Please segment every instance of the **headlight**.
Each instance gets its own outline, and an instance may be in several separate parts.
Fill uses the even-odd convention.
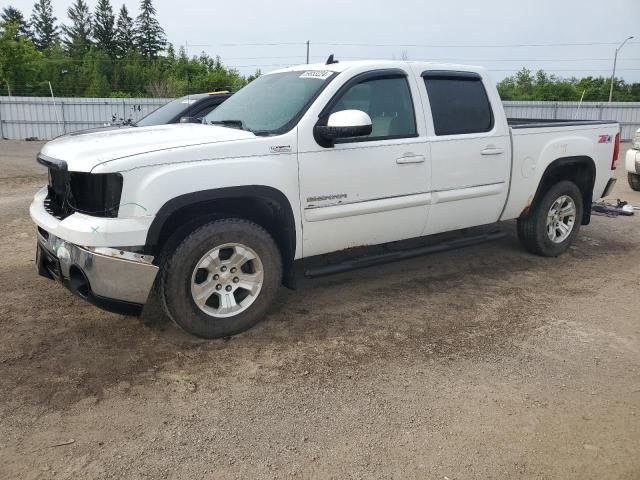
[[[638,150],[640,150],[640,129],[638,129],[635,133],[634,140],[633,138],[632,148]]]
[[[68,201],[69,206],[75,211],[92,216],[105,217],[117,217],[119,208],[123,184],[123,177],[120,173],[95,174],[80,172],[70,172],[70,197]]]

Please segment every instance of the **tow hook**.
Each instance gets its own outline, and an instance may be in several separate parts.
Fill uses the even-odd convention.
[[[615,205],[603,201],[599,202],[594,202],[592,205],[592,212],[603,215],[611,217],[615,217],[620,215],[625,216],[633,216],[635,210],[640,210],[640,207],[634,206],[623,200],[618,199]]]

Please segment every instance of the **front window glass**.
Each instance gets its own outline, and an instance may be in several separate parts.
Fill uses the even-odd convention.
[[[406,78],[401,77],[395,78],[381,78],[364,81],[349,88],[333,107],[330,113],[353,109],[362,111],[368,114],[372,121],[372,131],[370,135],[362,138],[370,140],[385,138],[411,137],[416,135],[416,124],[412,99]]]
[[[223,125],[236,128],[242,128],[258,134],[277,134],[293,126],[292,124],[321,90],[333,77],[333,72],[327,71],[294,71],[263,75],[255,80],[236,93],[204,118],[203,123]]]

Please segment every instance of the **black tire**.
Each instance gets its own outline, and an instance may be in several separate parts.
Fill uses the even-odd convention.
[[[560,181],[548,189],[530,212],[527,218],[518,218],[517,229],[519,238],[524,247],[532,253],[543,256],[550,257],[558,256],[568,249],[578,234],[583,214],[583,202],[581,190],[573,182],[567,181]],[[575,205],[576,213],[571,232],[565,240],[559,243],[552,241],[547,232],[547,216],[554,202],[564,195],[570,196]]]
[[[628,182],[631,188],[635,191],[640,191],[640,175],[628,172]]]
[[[168,315],[176,324],[189,333],[204,338],[217,338],[230,336],[245,331],[263,319],[275,298],[282,279],[282,262],[279,250],[272,237],[259,225],[244,219],[229,218],[213,221],[198,228],[189,235],[171,252],[167,254],[165,262],[161,267],[159,290],[164,309]],[[191,288],[193,272],[205,254],[214,248],[230,243],[236,243],[250,248],[256,253],[262,266],[263,274],[262,285],[253,302],[244,310],[225,318],[214,317],[206,313],[194,301]]]

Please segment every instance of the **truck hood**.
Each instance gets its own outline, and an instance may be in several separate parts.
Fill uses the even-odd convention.
[[[49,142],[42,148],[41,153],[52,158],[65,161],[70,171],[89,172],[99,164],[123,158],[157,151],[191,146],[251,139],[256,138],[254,134],[243,130],[218,126],[195,124],[173,124],[165,125],[110,130],[93,132],[75,136],[63,136]]]

